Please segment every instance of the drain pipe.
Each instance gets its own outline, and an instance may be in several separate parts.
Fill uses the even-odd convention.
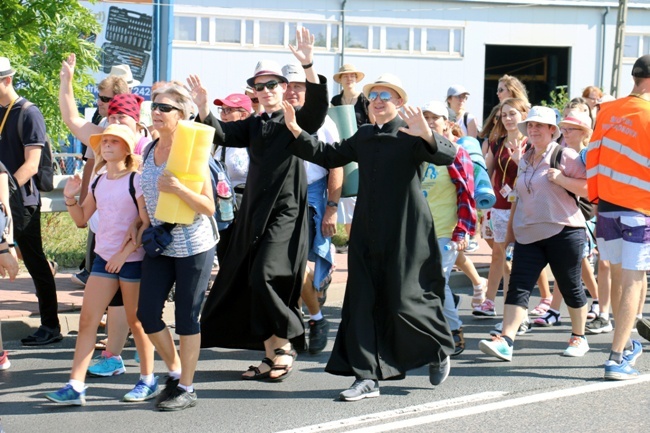
[[[601,42],[600,73],[599,88],[603,89],[604,75],[605,52],[606,32],[606,17],[609,12],[609,6],[607,6],[602,16],[602,21],[601,25],[602,29],[601,35]]]
[[[340,65],[338,66],[342,66],[345,62],[345,9],[347,1],[348,0],[343,0],[341,4],[341,32],[342,36],[341,41],[341,46]]]

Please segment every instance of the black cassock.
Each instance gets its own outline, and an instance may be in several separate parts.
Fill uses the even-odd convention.
[[[285,125],[283,110],[269,116],[265,113],[241,121],[222,123],[211,114],[201,122],[216,127],[215,144],[233,147],[249,147],[250,163],[245,192],[237,218],[231,240],[218,274],[203,308],[201,319],[201,347],[224,347],[262,350],[264,341],[273,335],[290,339],[296,348],[304,348],[304,324],[298,306],[308,251],[307,201],[306,197],[307,181],[303,162],[286,148],[294,138]],[[326,79],[320,75],[321,84],[307,83],[305,105],[297,113],[298,122],[307,132],[316,132],[324,122],[328,106]]]
[[[408,370],[441,360],[454,351],[454,342],[443,314],[444,286],[445,282],[431,213],[421,191],[421,164],[426,161],[438,165],[450,165],[456,154],[456,145],[436,134],[436,145],[430,145],[422,139],[397,131],[405,122],[397,117],[380,128],[374,125],[364,125],[349,139],[330,145],[320,142],[303,132],[289,147],[295,155],[327,168],[340,167],[354,160],[359,164],[359,188],[352,224],[348,255],[348,278],[342,312],[342,318],[332,353],[326,367],[328,373],[367,379],[402,379]]]

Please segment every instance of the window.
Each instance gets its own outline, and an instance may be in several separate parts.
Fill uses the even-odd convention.
[[[461,54],[462,52],[462,34],[461,29],[454,29],[453,32],[453,42],[454,40],[453,48],[453,52],[456,53]]]
[[[349,48],[368,49],[368,27],[364,26],[346,26],[345,31],[344,39],[345,47]]]
[[[426,36],[427,38],[426,51],[431,52],[449,52],[449,47],[450,33],[448,29],[427,29]]]
[[[337,24],[334,24],[330,25],[330,45],[332,50],[338,50],[339,46],[339,25]]]
[[[422,45],[421,43],[422,37],[422,33],[421,29],[414,29],[413,34],[413,49],[414,53],[421,53],[422,49]]]
[[[642,54],[640,55],[646,55],[650,54],[650,36],[644,36],[642,40],[643,42]]]
[[[196,17],[176,16],[174,22],[174,39],[182,41],[196,41]]]
[[[409,28],[386,27],[386,50],[403,51],[409,51]]]
[[[240,43],[241,35],[241,20],[235,19],[215,19],[215,42],[228,43]],[[252,28],[251,29],[251,35],[252,33]]]
[[[200,30],[201,36],[200,41],[203,42],[209,42],[209,34],[210,30],[209,25],[209,18],[205,17],[201,17],[200,20]]]
[[[381,28],[378,26],[372,26],[371,25],[370,30],[372,41],[372,49],[378,51],[380,50],[381,44]]]
[[[254,22],[251,20],[246,20],[245,23],[245,43],[248,45],[253,45],[254,41]]]
[[[284,46],[284,22],[266,21],[259,21],[259,43],[262,45],[275,45]],[[294,33],[295,36],[295,30]]]
[[[625,36],[624,41],[623,56],[630,58],[635,58],[639,57],[639,53],[640,37],[637,35],[628,35],[630,36]]]

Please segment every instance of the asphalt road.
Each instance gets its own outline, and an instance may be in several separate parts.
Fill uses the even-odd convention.
[[[118,401],[137,381],[138,370],[132,346],[125,350],[126,374],[110,378],[88,378],[87,407],[60,407],[47,402],[42,396],[67,382],[75,341],[74,336],[66,336],[62,342],[43,348],[23,348],[13,341],[6,343],[13,364],[11,369],[0,373],[0,422],[6,433],[115,431],[119,432],[379,432],[383,431],[420,432],[442,431],[451,432],[649,432],[648,410],[650,389],[650,356],[641,356],[636,366],[644,375],[635,381],[609,382],[603,381],[603,364],[609,351],[612,334],[589,336],[591,351],[583,358],[566,358],[561,356],[570,335],[569,324],[552,328],[534,328],[532,332],[516,339],[514,360],[510,363],[494,360],[479,352],[478,343],[498,320],[472,318],[469,308],[469,298],[466,294],[461,304],[468,349],[452,361],[451,376],[441,386],[434,388],[429,384],[426,367],[410,372],[404,381],[381,382],[381,397],[352,403],[337,401],[338,392],[352,384],[353,378],[332,376],[323,372],[333,342],[318,356],[303,355],[298,358],[297,369],[285,383],[243,382],[238,377],[249,365],[258,363],[262,354],[249,351],[211,349],[202,351],[195,382],[199,401],[196,407],[181,412],[157,413],[152,402],[129,404]],[[340,315],[340,304],[325,307],[325,315],[332,321],[331,338],[335,335]],[[156,373],[164,374],[164,364],[157,360]]]

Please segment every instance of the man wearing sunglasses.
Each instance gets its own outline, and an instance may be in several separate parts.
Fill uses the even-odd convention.
[[[286,149],[293,137],[284,124],[283,96],[287,88],[287,80],[276,62],[264,60],[258,63],[253,76],[248,81],[265,112],[261,115],[229,123],[220,122],[209,111],[205,90],[196,76],[187,79],[198,107],[200,121],[216,128],[215,143],[229,147],[249,147],[250,161],[246,189],[229,247],[202,313],[202,347],[224,347],[266,350],[262,363],[250,367],[241,377],[245,380],[282,381],[292,373],[296,354],[292,342],[298,350],[304,347],[304,326],[298,305],[307,257],[307,181],[302,161]],[[329,105],[325,78],[317,75],[313,67],[313,37],[306,28],[296,31],[297,47],[289,46],[306,74],[305,104],[298,112],[297,120],[306,131],[313,134],[322,126]]]
[[[430,210],[421,190],[422,162],[429,162],[438,165],[450,165],[456,154],[455,145],[430,129],[420,109],[404,106],[407,96],[398,78],[390,74],[385,74],[362,89],[370,102],[369,109],[376,121],[376,125],[362,125],[352,137],[339,143],[326,144],[303,132],[293,115],[293,108],[285,102],[285,121],[295,139],[288,148],[297,156],[328,168],[340,167],[355,160],[359,165],[359,187],[348,252],[348,278],[340,325],[326,371],[334,375],[352,376],[356,379],[350,388],[340,393],[339,398],[344,401],[354,401],[379,396],[379,380],[403,379],[407,371],[428,364],[430,384],[440,385],[449,374],[449,355],[454,352],[454,342],[443,313],[443,305],[445,281],[441,266],[441,256]]]

